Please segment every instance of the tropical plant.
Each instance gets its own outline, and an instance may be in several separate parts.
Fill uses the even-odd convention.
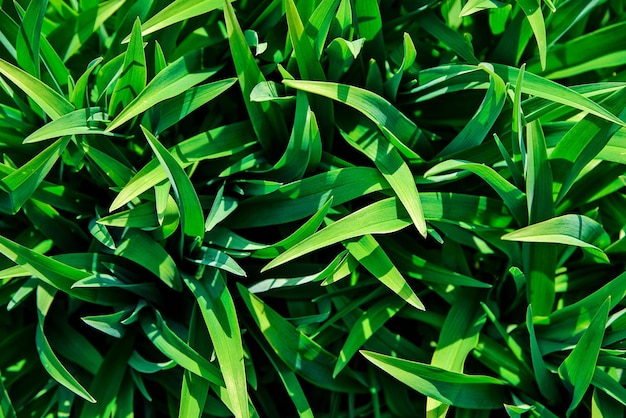
[[[0,417],[312,416],[353,417],[624,416],[626,345],[625,297],[626,211],[626,5],[623,0],[253,0],[106,0],[0,1],[0,254]]]

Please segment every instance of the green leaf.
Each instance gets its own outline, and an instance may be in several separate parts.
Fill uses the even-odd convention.
[[[395,296],[390,296],[381,300],[363,312],[356,322],[351,327],[345,342],[339,354],[333,373],[334,378],[338,375],[367,340],[371,337],[407,303],[402,299]]]
[[[58,382],[74,393],[91,403],[95,403],[96,399],[75,379],[61,363],[52,350],[48,341],[44,333],[44,320],[53,301],[56,290],[41,284],[37,289],[37,308],[38,326],[36,330],[36,343],[37,349],[41,363],[49,375]]]
[[[619,276],[589,295],[554,312],[547,317],[535,317],[533,320],[536,326],[537,333],[539,337],[559,341],[565,341],[574,337],[588,328],[592,317],[597,311],[597,307],[603,303],[610,295],[610,309],[612,309],[626,297],[626,274],[620,274]]]
[[[441,41],[462,59],[470,63],[478,63],[478,60],[474,54],[474,52],[464,37],[457,31],[447,25],[431,10],[427,10],[416,15],[416,22],[433,37]]]
[[[626,405],[626,390],[622,384],[613,377],[599,367],[596,367],[594,371],[593,376],[591,383],[598,389],[602,391],[614,399],[618,401],[623,405]]]
[[[56,119],[74,110],[73,105],[62,96],[38,79],[0,58],[0,73],[10,80],[25,93],[30,98],[41,107],[41,108],[51,119]]]
[[[4,418],[15,418],[17,417],[16,413],[6,389],[3,383],[3,379],[0,373],[0,415]]]
[[[218,270],[207,269],[203,277],[197,279],[183,275],[183,279],[195,297],[209,332],[232,405],[232,412],[237,417],[249,417],[248,400],[248,394],[246,388],[246,377],[244,365],[244,354],[241,335],[234,303],[231,295],[226,286],[224,278]]]
[[[551,168],[547,155],[547,148],[542,128],[539,120],[534,120],[527,125],[526,135],[527,139],[527,155],[525,171],[527,205],[529,223],[534,224],[553,217],[555,212],[552,191],[552,184],[553,180]],[[522,246],[524,268],[524,272],[528,280],[528,290],[529,300],[537,314],[544,315],[551,312],[555,297],[554,278],[556,263],[556,248],[552,245],[527,244]]]
[[[216,73],[221,68],[217,67],[205,68],[202,65],[201,51],[195,51],[180,58],[170,64],[157,74],[148,84],[111,122],[105,131],[110,132],[157,104],[165,100],[176,96],[184,92],[195,85],[202,82]]]
[[[176,0],[161,10],[147,21],[141,27],[141,35],[145,36],[158,31],[172,25],[210,12],[223,6],[223,0],[204,0],[199,2],[195,0]],[[128,37],[121,42],[125,43],[129,41]]]
[[[491,377],[467,375],[448,371],[429,365],[366,351],[361,351],[362,355],[369,361],[404,384],[421,393],[442,402],[459,408],[482,409],[500,409],[506,398],[506,394],[503,381]]]
[[[336,81],[339,80],[349,69],[354,61],[359,55],[366,39],[362,38],[352,41],[348,41],[342,38],[334,38],[326,48],[326,52],[329,59],[328,79]]]
[[[530,24],[537,43],[542,70],[546,68],[546,56],[547,52],[546,37],[546,31],[544,19],[541,6],[541,0],[516,0],[517,3],[523,11],[527,18]]]
[[[231,156],[254,145],[255,140],[250,138],[254,135],[248,123],[242,122],[216,128],[183,141],[170,149],[170,153],[176,162],[185,168],[194,162],[206,159],[216,159]],[[150,162],[132,178],[120,192],[111,205],[110,210],[115,210],[121,207],[144,192],[150,189],[168,178],[167,172],[157,159]]]
[[[530,344],[531,360],[534,373],[537,384],[542,395],[548,399],[552,399],[556,400],[560,398],[559,392],[558,392],[554,376],[549,373],[545,362],[542,355],[536,335],[533,320],[533,315],[532,306],[529,304],[526,315],[526,325],[530,338]]]
[[[263,269],[264,271],[282,264],[321,248],[349,239],[369,234],[386,234],[398,231],[412,224],[408,214],[396,198],[389,198],[373,203],[342,218],[290,248],[266,265]],[[421,193],[425,219],[453,221],[462,221],[472,217],[478,223],[484,222],[489,224],[508,221],[498,216],[495,211],[484,211],[485,200],[471,196],[456,194],[434,193]]]
[[[345,104],[359,111],[371,120],[385,132],[389,134],[391,143],[406,157],[410,159],[419,159],[430,157],[430,144],[428,139],[414,123],[385,99],[367,90],[358,87],[335,83],[319,81],[299,80],[286,80],[282,83],[289,87],[330,98]],[[413,147],[420,149],[420,152],[424,153],[423,157],[414,151]]]
[[[601,346],[610,307],[610,296],[600,307],[576,346],[569,355],[558,368],[559,375],[573,390],[572,400],[567,412],[567,417],[571,414],[581,401],[592,380]]]
[[[252,89],[258,84],[266,80],[252,55],[230,2],[224,0],[224,14],[231,53],[239,81],[245,105],[258,140],[264,150],[273,155],[287,142],[288,135],[286,124],[280,109],[270,102],[263,102],[257,103],[250,100]]]
[[[463,128],[459,134],[437,155],[437,158],[445,157],[455,153],[461,151],[480,145],[489,133],[501,112],[505,103],[506,91],[505,83],[500,76],[493,72],[493,67],[489,64],[483,63],[478,66],[489,74],[489,86],[484,98],[476,112],[467,124]]]
[[[418,309],[425,310],[424,306],[415,293],[378,243],[371,235],[365,235],[357,240],[353,240],[344,243],[346,248],[359,262],[364,267],[377,279],[395,293],[403,300]]]
[[[76,82],[74,87],[70,94],[70,102],[77,108],[82,108],[85,106],[85,102],[89,102],[89,94],[88,89],[89,79],[94,70],[95,70],[104,59],[101,57],[97,57],[88,64],[86,69]],[[105,66],[113,67],[115,63],[115,59],[104,65],[101,71],[103,74]],[[122,59],[122,56],[118,57]]]
[[[101,107],[91,107],[72,111],[48,123],[31,134],[24,139],[23,143],[32,143],[59,137],[84,134],[98,134],[112,136],[113,134],[104,131],[104,122],[108,117]]]
[[[623,65],[626,61],[626,57],[619,47],[625,40],[624,30],[626,26],[625,22],[618,22],[574,38],[565,42],[554,45],[548,49],[547,60],[547,65],[543,68],[545,77],[553,79],[559,79],[573,76],[590,71]],[[576,17],[582,16],[581,9],[588,8],[591,2],[586,3],[570,1],[567,5],[571,14],[572,4],[576,9]],[[534,60],[529,63],[529,70],[535,72],[541,72],[538,63]],[[553,17],[550,25],[561,16],[567,20],[561,9]],[[556,36],[556,32],[549,27],[547,33],[549,38]]]
[[[620,127],[607,122],[593,115],[588,115],[583,119],[576,123],[559,141],[550,156],[551,164],[553,168],[555,182],[560,184],[557,202],[562,201],[588,163],[598,155],[606,146]],[[626,117],[622,104],[626,98],[626,89],[622,88],[601,103],[605,108],[623,118]]]
[[[61,291],[79,299],[99,304],[110,305],[115,305],[125,303],[126,299],[118,294],[113,298],[109,295],[90,289],[73,289],[72,287],[75,282],[91,276],[91,273],[71,266],[62,262],[35,252],[4,237],[0,236],[0,252],[15,263],[23,267],[31,274],[46,283]]]
[[[369,234],[394,232],[404,228],[411,224],[405,211],[398,213],[398,201],[394,198],[389,198],[369,205],[346,216],[300,242],[277,257],[265,266],[262,271],[278,266],[315,250],[349,239]],[[358,223],[354,222],[358,218]]]
[[[149,131],[142,127],[144,134],[147,139],[150,146],[157,157],[159,162],[166,172],[181,212],[181,222],[184,235],[197,239],[202,240],[204,236],[204,217],[201,205],[193,185],[185,172],[179,163],[170,153]]]
[[[606,235],[606,233],[601,224],[583,215],[570,214],[552,218],[545,221],[536,223],[501,236],[503,240],[523,242],[549,243],[569,245],[591,249],[607,261],[606,257],[601,249],[592,244],[599,238]]]
[[[352,377],[351,372],[347,370],[336,378],[332,377],[336,357],[334,356],[313,340],[295,328],[290,323],[244,287],[238,283],[239,292],[261,332],[276,354],[289,368],[313,384],[326,389],[339,392],[358,393],[362,392],[366,389]]]
[[[447,315],[440,333],[436,348],[432,356],[431,365],[451,372],[462,373],[467,357],[478,343],[481,331],[486,321],[486,316],[479,303],[480,293],[468,289],[463,291],[463,296],[456,299]],[[428,415],[439,417],[445,416],[450,404],[441,401],[434,397],[428,397],[426,406]]]
[[[482,10],[488,9],[499,8],[506,6],[506,3],[494,0],[468,0],[461,11],[459,16],[468,16]]]
[[[483,164],[474,163],[467,161],[450,159],[443,161],[429,169],[424,175],[425,178],[435,175],[454,170],[467,170],[479,176],[493,188],[495,192],[499,195],[519,224],[523,225],[527,223],[526,204],[526,198],[523,192],[509,182],[493,169]]]
[[[65,137],[58,140],[29,161],[21,167],[0,180],[0,188],[9,195],[0,197],[0,207],[6,211],[13,214],[17,213],[24,204],[35,192],[39,187],[45,177],[52,168],[68,144],[69,138]]]
[[[147,315],[141,315],[140,320],[141,326],[144,332],[149,339],[159,351],[182,367],[186,369],[216,385],[223,386],[224,382],[219,370],[186,343],[169,328],[158,311],[155,311],[156,317],[156,321],[149,319]]]
[[[227,224],[235,228],[244,228],[256,226],[274,225],[302,219],[313,214],[325,205],[331,195],[333,199],[333,205],[338,205],[376,191],[389,188],[388,184],[377,169],[365,167],[350,167],[336,169],[308,177],[282,186],[277,190],[264,195],[252,197],[240,203],[237,210],[227,219]],[[255,216],[249,216],[251,210]]]
[[[81,418],[104,417],[108,416],[111,410],[115,408],[119,401],[119,392],[125,376],[129,360],[133,350],[134,337],[129,332],[128,336],[123,338],[114,344],[109,350],[91,384],[90,389],[98,401],[92,404],[84,404],[80,416]]]
[[[141,25],[138,17],[134,23],[131,35],[131,40],[125,55],[121,76],[116,82],[109,102],[108,111],[110,115],[117,115],[121,109],[127,107],[131,101],[135,99],[146,86],[147,74],[143,42],[141,34]]]
[[[222,80],[213,82],[190,88],[183,94],[157,104],[150,110],[150,116],[156,118],[157,122],[154,131],[157,135],[172,126],[178,123],[185,117],[195,110],[212,100],[218,97],[236,83],[237,78],[229,78]]]
[[[190,417],[201,417],[205,406],[210,388],[210,383],[206,380],[186,370],[183,373],[183,382],[181,388],[179,411],[179,416]],[[208,332],[201,319],[198,307],[194,306],[190,320],[188,341],[191,348],[198,351],[205,357],[211,356],[212,344]]]
[[[182,284],[179,272],[175,262],[163,247],[143,232],[131,229],[124,236],[124,241],[118,244],[114,254],[131,260],[147,269],[171,288],[178,291],[182,290]]]
[[[42,32],[42,26],[47,6],[48,1],[43,0],[30,1],[23,17],[22,21],[16,41],[16,57],[19,66],[36,78],[40,78],[40,40]]]
[[[108,0],[110,1],[96,2],[89,7],[74,15],[63,20],[48,36],[51,43],[59,53],[64,62],[78,52],[90,36],[96,31],[119,9],[124,5],[125,0]]]
[[[211,248],[205,247],[201,247],[202,258],[198,259],[194,258],[188,258],[192,261],[198,264],[201,264],[223,270],[242,277],[246,277],[246,272],[237,263],[234,259],[224,252]]]
[[[362,125],[357,125],[351,132],[341,132],[343,137],[347,140],[349,144],[372,160],[388,182],[406,209],[419,233],[425,238],[427,234],[427,228],[419,195],[411,171],[398,152],[382,135],[377,129],[370,129]]]
[[[295,245],[299,242],[315,233],[324,220],[332,205],[333,199],[332,196],[314,215],[295,231],[290,235],[282,240],[270,246],[258,249],[254,252],[253,256],[260,258],[271,258],[279,255],[283,251]]]

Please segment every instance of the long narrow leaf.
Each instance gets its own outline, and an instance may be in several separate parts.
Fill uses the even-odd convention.
[[[192,183],[189,178],[180,165],[169,152],[149,131],[142,127],[143,132],[160,163],[165,170],[170,181],[178,204],[181,212],[181,221],[183,232],[188,237],[197,238],[201,241],[204,236],[204,218],[201,205]]]
[[[193,293],[196,299],[212,340],[233,409],[233,414],[237,417],[249,417],[248,396],[246,388],[246,375],[244,365],[244,354],[241,335],[234,303],[232,297],[225,284],[224,278],[218,270],[208,270],[204,277],[197,279],[183,275],[185,283]]]
[[[369,361],[406,385],[419,392],[447,404],[461,408],[480,409],[500,409],[506,397],[503,382],[492,377],[467,375],[448,371],[429,365],[366,351],[361,351],[362,355]]]

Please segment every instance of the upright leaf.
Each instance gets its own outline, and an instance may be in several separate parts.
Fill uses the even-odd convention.
[[[117,80],[112,93],[108,108],[108,114],[113,115],[118,114],[121,109],[125,107],[139,95],[146,85],[147,78],[147,74],[143,42],[141,34],[141,25],[138,17],[133,26],[130,43],[126,52],[122,69],[121,77]]]
[[[250,97],[253,88],[258,84],[266,81],[248,47],[247,42],[235,15],[234,11],[230,2],[224,0],[224,13],[231,54],[239,80],[245,104],[258,139],[263,149],[273,155],[287,142],[288,135],[286,125],[281,111],[270,102],[251,102]]]
[[[205,275],[198,279],[182,275],[185,283],[193,293],[196,299],[208,330],[217,356],[232,406],[232,412],[237,417],[249,417],[248,397],[244,364],[244,354],[241,335],[234,303],[231,295],[227,288],[223,275],[217,269],[207,269]]]
[[[204,217],[201,205],[193,185],[185,172],[180,165],[163,145],[148,131],[142,127],[143,132],[147,139],[150,146],[157,157],[162,167],[165,169],[181,212],[181,221],[183,233],[187,236],[201,241],[204,236]]]
[[[610,306],[610,296],[598,310],[585,332],[578,343],[567,358],[563,362],[558,369],[559,376],[573,389],[572,401],[567,411],[567,417],[571,414],[581,401],[589,386],[592,380],[603,338]]]

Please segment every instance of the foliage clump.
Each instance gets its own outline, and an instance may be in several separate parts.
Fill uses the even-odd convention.
[[[626,75],[626,6],[623,1],[537,0],[261,0],[17,1],[0,3],[0,308],[0,416],[177,416],[488,417],[624,416],[625,273]]]

